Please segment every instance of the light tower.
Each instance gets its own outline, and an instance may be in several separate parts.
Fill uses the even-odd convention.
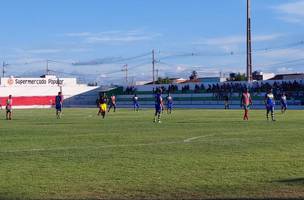
[[[6,73],[5,67],[9,65],[10,64],[8,64],[3,61],[2,68],[2,77],[4,78],[5,77],[5,73]]]
[[[247,71],[246,69],[247,74],[247,78],[248,82],[252,82],[253,81],[252,72],[252,49],[251,42],[252,44],[251,35],[251,0],[247,0]]]
[[[153,48],[152,53],[152,72],[153,86],[155,83],[155,52]]]
[[[120,71],[124,71],[125,73],[125,77],[126,87],[128,84],[128,64],[126,64],[122,67],[124,68]]]

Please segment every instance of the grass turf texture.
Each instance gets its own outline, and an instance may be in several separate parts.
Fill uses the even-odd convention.
[[[96,115],[97,109],[65,109],[61,121],[55,118],[54,110],[14,110],[14,121],[0,120],[0,199],[59,199],[167,199],[184,198],[188,199],[221,198],[239,198],[250,197],[259,198],[282,197],[304,197],[304,111],[288,111],[284,116],[277,112],[277,122],[266,122],[264,111],[250,111],[250,122],[242,121],[242,110],[177,110],[171,115],[163,115],[161,124],[153,124],[153,110],[140,111],[138,114],[128,110],[119,110],[115,113],[110,113],[104,121]]]

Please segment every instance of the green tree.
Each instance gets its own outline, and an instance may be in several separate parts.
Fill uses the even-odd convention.
[[[247,80],[246,75],[247,74],[241,73],[231,73],[229,78],[228,81],[246,81]]]
[[[170,84],[171,82],[169,78],[170,77],[161,78],[163,77],[158,77],[157,84]]]
[[[197,80],[198,79],[198,75],[197,71],[194,70],[194,72],[193,70],[189,78],[191,80]]]

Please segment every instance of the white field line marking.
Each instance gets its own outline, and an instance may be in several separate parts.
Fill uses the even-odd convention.
[[[214,136],[214,134],[210,134],[210,135],[199,136],[190,138],[184,140],[185,143],[188,143],[194,140],[201,139],[199,138],[204,138]]]
[[[14,150],[0,151],[0,153],[9,153],[28,152],[37,152],[52,151],[71,150],[91,149],[95,149],[110,148],[129,147],[136,147],[147,146],[151,146],[166,145],[184,143],[180,141],[175,141],[177,142],[166,142],[152,143],[148,143],[130,144],[112,145],[91,146],[75,147],[65,147],[59,148],[61,147],[55,148],[41,148],[31,149],[27,149],[21,150],[23,149],[18,150]]]
[[[8,150],[0,151],[0,153],[11,153],[30,152],[37,152],[56,151],[72,150],[91,149],[96,149],[111,148],[130,147],[135,147],[150,146],[167,145],[174,144],[178,144],[189,143],[200,138],[204,138],[212,136],[214,136],[214,134],[210,135],[207,135],[190,138],[186,139],[182,141],[163,142],[151,143],[147,143],[131,144],[111,145],[92,146],[74,147],[65,147],[59,148],[61,147],[55,148],[41,148],[27,149],[21,150],[23,149],[17,150]]]

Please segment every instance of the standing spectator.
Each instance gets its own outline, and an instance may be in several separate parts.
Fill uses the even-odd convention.
[[[225,110],[230,109],[229,100],[229,98],[227,94],[224,96],[224,106]]]

